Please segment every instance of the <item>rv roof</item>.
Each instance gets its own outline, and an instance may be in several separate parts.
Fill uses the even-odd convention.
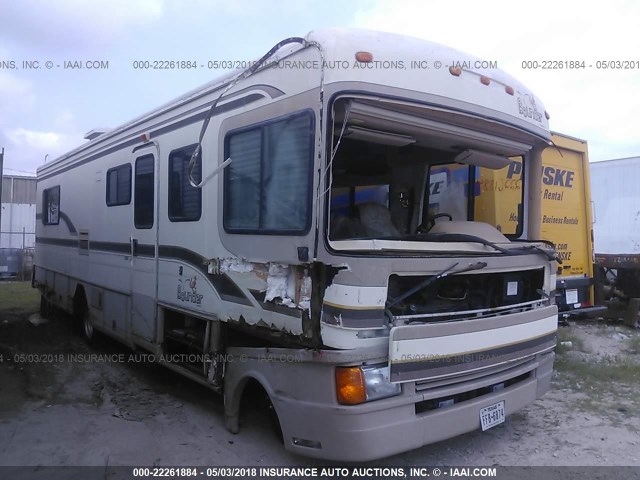
[[[312,31],[305,38],[322,49],[324,83],[345,82],[364,82],[416,93],[425,92],[425,85],[429,84],[429,94],[434,98],[441,99],[440,105],[448,106],[447,99],[489,111],[519,123],[542,137],[548,137],[547,115],[541,102],[525,87],[510,76],[496,68],[494,64],[429,41],[395,34],[355,29],[328,29]],[[229,84],[240,71],[232,70],[224,75],[116,128],[99,136],[38,169],[47,170],[65,159],[106,142],[120,134],[196,99],[220,90]],[[289,44],[278,50],[269,62],[281,61],[305,47],[300,44]],[[358,51],[368,53],[372,57],[369,63],[356,61]],[[349,68],[341,68],[348,63]],[[237,86],[242,89],[242,82]]]

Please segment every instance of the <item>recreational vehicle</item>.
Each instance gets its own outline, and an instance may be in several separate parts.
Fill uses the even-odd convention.
[[[529,89],[490,64],[436,44],[392,34],[349,30],[325,30],[283,40],[257,61],[112,130],[38,169],[38,220],[34,284],[41,290],[43,310],[53,305],[72,313],[89,339],[98,332],[153,354],[160,362],[224,394],[226,428],[238,433],[241,399],[258,385],[269,400],[286,449],[304,455],[352,462],[380,458],[481,428],[489,429],[548,390],[552,371],[557,323],[555,251],[541,236],[541,152],[549,144],[548,113]],[[520,158],[520,191],[510,232],[477,218],[474,191],[484,173],[509,167],[513,158]]]

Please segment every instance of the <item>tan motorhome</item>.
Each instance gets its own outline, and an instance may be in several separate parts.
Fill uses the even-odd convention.
[[[541,239],[540,198],[542,155],[550,140],[546,111],[530,90],[488,62],[421,40],[386,33],[350,30],[321,30],[282,41],[260,60],[101,135],[38,170],[39,205],[34,283],[42,292],[43,311],[53,304],[75,315],[88,339],[98,332],[154,354],[161,363],[223,394],[227,428],[238,433],[241,398],[258,387],[270,401],[287,449],[298,454],[347,461],[380,458],[477,429],[488,430],[548,391],[552,372],[557,323],[555,251]],[[474,220],[470,177],[477,169],[508,170],[512,157],[522,158],[522,194],[513,235],[505,235],[495,222]],[[443,194],[430,188],[436,178],[448,185]],[[460,173],[446,174],[455,165]]]

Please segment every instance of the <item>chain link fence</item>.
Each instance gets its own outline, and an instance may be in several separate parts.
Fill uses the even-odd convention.
[[[24,227],[22,231],[0,231],[0,271],[0,279],[6,279],[27,280],[31,278],[31,273],[33,265],[34,255],[35,232],[28,232]]]

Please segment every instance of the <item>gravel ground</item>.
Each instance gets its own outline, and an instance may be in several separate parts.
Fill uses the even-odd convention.
[[[286,453],[263,416],[250,412],[243,420],[240,433],[234,436],[224,429],[222,400],[215,393],[155,364],[129,361],[135,353],[106,338],[91,348],[72,332],[63,314],[44,321],[37,316],[37,292],[29,291],[24,284],[0,284],[0,465],[241,465],[245,466],[286,465],[316,465],[320,462]],[[508,418],[506,423],[483,433],[475,432],[369,464],[378,466],[449,465],[552,466],[640,466],[640,334],[623,326],[581,322],[561,329],[552,391],[530,406]]]

